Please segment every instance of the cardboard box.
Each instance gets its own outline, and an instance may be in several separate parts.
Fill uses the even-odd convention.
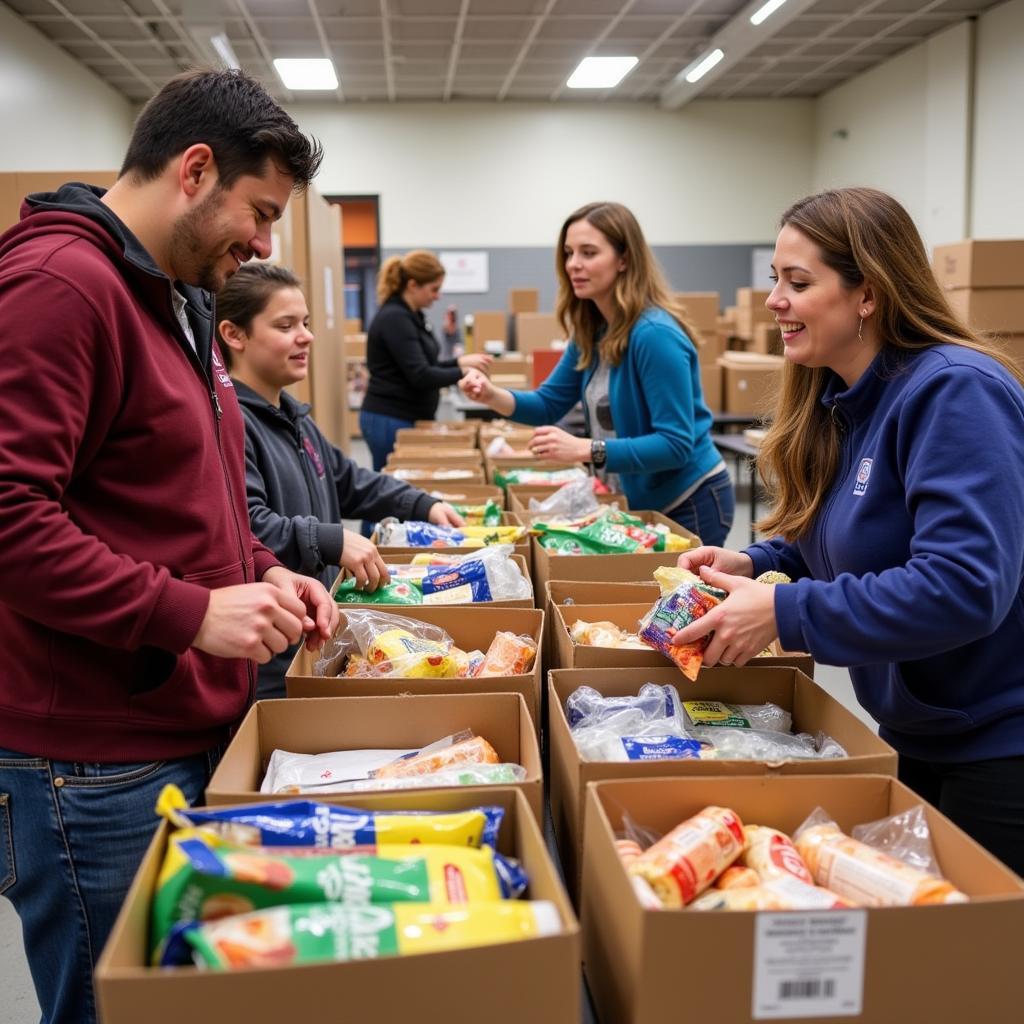
[[[443,433],[423,428],[401,428],[396,433],[395,439],[396,447],[424,446],[437,449],[459,449],[476,448],[476,438],[468,431],[452,431]]]
[[[342,322],[342,329],[343,335],[350,335],[362,333],[362,320],[359,318],[344,318]]]
[[[697,347],[698,359],[701,367],[714,365],[718,358],[728,349],[728,335],[722,331],[717,330],[707,332],[701,335]]]
[[[477,448],[448,448],[441,446],[435,448],[428,445],[410,446],[411,454],[393,452],[389,454],[386,464],[388,468],[397,466],[443,468],[483,467],[483,455]]]
[[[343,345],[344,355],[346,359],[353,359],[365,361],[367,356],[367,334],[357,333],[343,335]]]
[[[447,547],[437,546],[429,548],[378,544],[378,548],[385,561],[393,555],[417,554],[431,551],[452,554],[465,554],[476,549],[456,546]],[[524,559],[532,574],[532,555],[531,538],[527,535],[513,545],[514,553],[519,555]],[[501,518],[502,525],[515,526],[523,525],[516,515],[508,512],[503,512]],[[372,539],[377,543],[377,536],[376,531]]]
[[[737,310],[751,309],[760,315],[762,311],[767,312],[765,304],[770,294],[770,290],[766,290],[743,287],[736,290],[736,307],[728,307]],[[773,317],[773,313],[768,315]]]
[[[498,423],[482,422],[479,432],[479,444],[482,450],[486,450],[487,444],[497,437],[501,437],[507,440],[514,447],[524,447],[532,437],[535,429],[534,427],[509,421],[502,421]]]
[[[585,971],[602,1023],[657,1024],[685,1013],[687,1020],[743,1022],[773,1019],[892,1024],[899,1021],[956,1024],[971,1020],[1008,1021],[1020,1018],[1020,955],[1014,938],[1024,927],[1024,883],[931,806],[925,809],[936,855],[944,875],[972,899],[965,904],[773,915],[748,912],[699,913],[675,910],[644,911],[638,902],[612,843],[613,831],[622,827],[624,816],[662,833],[709,805],[730,806],[743,820],[792,832],[818,804],[824,806],[844,830],[909,809],[923,801],[897,780],[876,775],[837,776],[669,779],[603,783],[589,787],[582,897]],[[863,949],[863,986],[852,993],[861,1008],[810,1016],[798,998],[776,1003],[777,1011],[754,1013],[755,998],[763,997],[754,982],[759,933],[779,920],[793,927],[819,927],[818,938],[829,944],[828,931],[845,924],[866,926]],[[800,970],[788,957],[780,959],[783,970],[792,962],[796,972],[774,977],[763,996],[779,999],[781,981],[831,977],[826,968]],[[700,959],[700,983],[681,983],[680,966],[688,951]]]
[[[424,605],[421,607],[445,607],[455,603],[461,607],[467,604],[488,608],[513,608],[534,609],[536,600],[532,597],[518,599],[496,600],[485,602],[469,602],[463,601],[445,602]],[[403,604],[383,604],[379,602],[363,602],[353,603],[349,602],[340,606],[344,608],[378,608],[398,614],[403,614],[402,608],[415,607]],[[511,558],[532,588],[532,581],[530,567],[521,555],[511,554]],[[385,557],[386,565],[409,565],[417,555],[409,554]],[[334,594],[335,590],[349,573],[343,569],[331,584],[330,592]]]
[[[486,343],[490,341],[500,341],[503,345],[507,345],[507,314],[502,311],[478,311],[473,314],[472,343],[472,349],[476,352],[484,352]]]
[[[476,505],[483,504],[489,500],[496,502],[500,508],[504,510],[506,506],[505,492],[501,488],[488,484],[463,484],[456,481],[446,482],[442,481],[433,485],[427,484],[424,489],[448,502],[457,504]]]
[[[652,648],[642,650],[606,648],[574,644],[569,631],[576,621],[609,621],[629,632],[637,632],[639,621],[650,609],[661,594],[655,594],[650,601],[611,602],[608,598],[588,604],[579,603],[565,604],[553,603],[546,610],[549,616],[552,645],[551,664],[553,668],[641,668],[662,669],[670,664],[664,655]],[[814,660],[809,654],[796,654],[787,656],[754,658],[745,667],[772,667],[795,668],[809,677],[814,678]]]
[[[517,350],[522,353],[529,353],[538,350],[545,350],[557,347],[557,343],[566,341],[568,335],[564,327],[553,313],[532,312],[520,312],[515,315],[515,333]]]
[[[710,363],[701,360],[699,364],[700,370],[701,388],[704,401],[709,410],[713,412],[721,412],[723,408],[723,371],[716,358],[716,362]]]
[[[645,582],[597,582],[578,580],[553,580],[548,582],[544,590],[536,593],[538,599],[543,598],[544,602],[543,608],[547,611],[550,604],[567,605],[577,604],[590,605],[605,603],[620,604],[646,603],[649,607],[660,595],[660,586],[648,578]]]
[[[461,487],[468,485],[485,485],[483,468],[468,466],[453,468],[418,464],[413,466],[404,465],[398,466],[387,466],[381,471],[387,475],[397,475],[401,479],[429,491],[436,486],[450,487],[454,486]],[[443,470],[445,475],[438,478],[437,473]]]
[[[548,719],[550,754],[549,783],[552,820],[567,884],[574,893],[579,880],[585,786],[589,783],[610,779],[647,779],[659,776],[692,777],[761,775],[765,774],[833,776],[867,772],[896,775],[897,753],[851,712],[796,668],[703,668],[695,682],[688,681],[674,666],[663,668],[557,669],[548,674]],[[718,700],[735,703],[776,703],[793,714],[793,732],[825,732],[845,748],[849,756],[845,759],[768,762],[744,760],[665,760],[626,763],[582,761],[564,713],[564,701],[581,685],[591,686],[605,696],[636,695],[645,682],[675,685],[684,700]]]
[[[936,246],[933,251],[933,266],[937,280],[943,289],[990,288],[1024,288],[1024,240],[986,240],[968,239],[953,244]]]
[[[504,692],[445,693],[380,696],[321,696],[315,698],[258,701],[249,711],[228,746],[207,787],[206,798],[211,805],[280,801],[281,795],[259,793],[270,757],[275,749],[312,754],[351,749],[417,748],[468,728],[488,740],[503,763],[518,763],[526,769],[526,779],[510,788],[521,790],[538,822],[543,822],[543,782],[537,737],[525,703],[520,694]],[[476,801],[486,804],[489,785],[464,787],[458,791],[474,792]],[[358,794],[341,793],[332,795],[341,803]]]
[[[773,321],[772,323],[758,323],[754,325],[752,338],[747,345],[746,350],[750,352],[782,356],[784,348],[778,324]]]
[[[655,567],[677,564],[679,552],[648,552],[628,554],[564,555],[548,553],[535,537],[531,537],[535,594],[544,594],[547,583],[552,580],[578,580],[624,582],[650,581]],[[689,540],[691,547],[699,546],[699,538],[660,512],[631,510],[631,514],[646,522],[663,524],[672,532]]]
[[[1006,334],[1024,333],[1024,287],[1014,288],[965,288],[947,292],[946,296],[955,312],[967,321],[968,325],[978,331]]]
[[[728,352],[717,361],[723,372],[723,411],[734,414],[765,415],[770,411],[779,382],[784,358],[777,356],[738,352]]]
[[[521,695],[538,734],[540,729],[542,685],[541,658],[537,658],[532,671],[519,675],[461,679],[372,677],[343,679],[314,675],[314,666],[321,654],[312,654],[300,646],[286,674],[288,697],[357,696],[388,696],[400,693],[433,695],[448,694],[512,693]],[[544,615],[540,609],[505,609],[479,605],[475,606],[408,606],[399,613],[409,618],[441,627],[451,636],[455,645],[467,651],[478,649],[486,651],[497,632],[505,630],[532,637],[543,653]],[[344,617],[338,628],[344,628]]]
[[[720,306],[720,297],[718,292],[681,292],[676,294],[676,298],[685,306],[689,322],[701,335],[715,333]]]
[[[552,461],[531,457],[509,456],[499,456],[485,459],[485,470],[488,482],[493,483],[496,472],[509,469],[521,469],[552,471],[577,468],[581,469],[585,468],[579,463],[568,463]],[[551,485],[554,489],[563,485],[559,483]]]
[[[480,426],[480,422],[475,420],[418,420],[414,421],[414,429],[428,430],[443,434],[456,433],[465,433],[472,434],[475,438]]]
[[[555,488],[527,485],[512,485],[507,488],[507,494],[510,511],[520,516],[524,523],[528,523],[530,513],[529,504],[531,499],[542,501],[547,500],[555,492]],[[628,502],[624,494],[616,493],[594,494],[599,504],[617,504],[620,510],[628,510]]]
[[[183,1018],[194,1024],[222,1024],[226,1021],[273,1024],[312,1014],[310,1007],[337,1002],[337,1010],[326,1013],[327,1018],[388,1022],[413,1019],[424,1024],[468,1024],[479,1019],[483,1006],[488,1020],[497,1024],[520,1024],[525,1021],[561,1024],[580,1020],[580,930],[539,830],[522,795],[509,788],[489,787],[486,802],[505,809],[498,849],[519,860],[531,879],[526,898],[551,900],[558,909],[563,929],[557,935],[466,950],[383,960],[218,973],[195,968],[159,969],[146,966],[150,902],[165,851],[169,827],[162,823],[139,869],[96,969],[96,984],[103,1024],[180,1024]],[[477,795],[450,790],[366,795],[346,794],[343,802],[326,795],[323,800],[373,810],[462,810],[479,804]]]
[[[508,290],[508,310],[511,314],[526,313],[536,313],[539,308],[539,290],[535,288],[517,288]]]

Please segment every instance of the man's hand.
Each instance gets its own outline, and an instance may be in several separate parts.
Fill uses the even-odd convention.
[[[302,637],[306,623],[313,624],[306,614],[306,606],[296,594],[266,582],[216,588],[211,591],[208,608],[192,646],[207,653],[226,658],[247,658],[264,665]]]
[[[764,651],[778,634],[774,608],[774,585],[759,583],[746,577],[713,571],[705,565],[700,568],[699,574],[705,582],[727,592],[726,599],[707,613],[677,632],[672,639],[673,646],[692,643],[713,632],[711,640],[704,652],[704,665],[741,666]]]
[[[305,648],[312,653],[322,648],[325,642],[333,636],[338,624],[340,615],[337,605],[322,583],[317,579],[290,571],[282,566],[274,566],[264,574],[263,581],[279,588],[286,593],[293,594],[303,603],[307,614],[303,617],[303,632],[306,636]]]
[[[375,545],[360,534],[344,529],[342,554],[340,560],[341,567],[349,571],[355,579],[357,588],[371,592],[375,591],[379,586],[390,582],[390,575]]]
[[[441,502],[434,504],[430,509],[428,515],[429,522],[435,525],[444,526],[460,527],[466,524],[463,517],[457,512],[453,506],[446,502]]]
[[[589,438],[576,437],[559,428],[552,426],[542,426],[535,431],[529,443],[530,450],[539,458],[552,461],[575,463],[576,462],[589,462],[591,458],[591,442]]]

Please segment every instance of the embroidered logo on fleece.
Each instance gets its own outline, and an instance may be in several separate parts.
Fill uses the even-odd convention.
[[[868,483],[873,461],[870,457],[862,459],[857,472],[853,493],[854,495],[859,496],[866,493]]]
[[[215,349],[211,352],[213,367],[219,381],[225,387],[233,387],[233,383],[218,355]]]
[[[325,468],[319,454],[308,438],[303,438],[303,447],[307,455],[313,464],[318,477],[322,479],[325,475]]]

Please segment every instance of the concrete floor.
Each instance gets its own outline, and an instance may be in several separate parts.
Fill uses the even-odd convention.
[[[29,1024],[39,1020],[39,1010],[24,955],[21,939],[20,923],[9,902],[0,896],[0,1024]],[[874,724],[856,702],[846,669],[819,666],[816,671],[816,681],[865,721],[874,728]],[[745,500],[739,500],[736,519],[726,544],[728,548],[739,549],[749,544],[749,503]],[[353,443],[352,455],[361,465],[370,466],[370,460],[366,445],[360,440]],[[346,523],[350,527],[358,529],[358,524]]]

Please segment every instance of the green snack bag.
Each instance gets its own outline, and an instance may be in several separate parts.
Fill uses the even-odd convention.
[[[340,604],[420,605],[423,603],[422,594],[418,588],[408,581],[393,581],[371,592],[358,588],[354,577],[349,577],[341,582],[334,591],[334,600]]]
[[[636,552],[640,546],[637,542],[602,518],[584,528],[574,531],[548,527],[544,524],[536,524],[539,531],[538,540],[541,546],[558,554],[626,554]]]

